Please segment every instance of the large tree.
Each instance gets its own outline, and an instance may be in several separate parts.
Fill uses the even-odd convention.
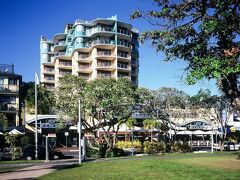
[[[86,117],[88,117],[89,122],[95,130],[94,134],[97,138],[97,131],[103,130],[103,137],[108,145],[108,150],[110,150],[114,145],[116,141],[117,134],[121,124],[125,123],[131,115],[135,104],[135,89],[127,79],[123,78],[116,80],[114,79],[104,78],[102,79],[97,79],[89,82],[86,86],[84,90],[84,108],[86,113]]]
[[[151,30],[147,30],[141,34],[142,40],[151,40],[154,47],[158,51],[163,51],[166,56],[165,60],[170,61],[178,59],[185,60],[188,64],[186,68],[187,75],[186,79],[188,84],[194,84],[199,80],[204,78],[211,79],[217,79],[220,90],[222,90],[231,103],[235,108],[240,109],[240,92],[237,81],[240,70],[239,58],[240,50],[239,34],[240,32],[240,0],[234,0],[170,0],[151,0],[153,7],[148,10],[137,10],[130,16],[133,19],[142,17],[154,26]]]
[[[53,113],[55,106],[55,96],[53,92],[51,91],[49,91],[44,87],[40,85],[38,85],[37,88],[38,106],[38,113],[41,114],[49,114]],[[22,89],[23,88],[20,92],[20,97],[24,98],[21,100],[24,101],[26,109],[31,113],[34,113],[35,103],[35,87],[33,82],[29,82],[22,85]]]
[[[210,123],[212,127],[217,127],[217,133],[219,128],[220,130],[220,137],[219,135],[220,148],[223,152],[224,147],[224,143],[227,137],[227,130],[229,127],[228,122],[230,118],[233,114],[233,110],[228,99],[227,98],[223,96],[211,95],[211,94],[210,90],[200,90],[197,94],[191,97],[190,102],[192,108],[192,112],[196,112],[196,115],[200,118],[204,119]]]
[[[176,133],[174,125],[171,121],[171,115],[174,111],[176,109],[183,109],[187,108],[190,96],[182,91],[178,90],[174,88],[163,87],[157,90],[151,90],[143,88],[138,88],[139,102],[141,106],[141,111],[149,115],[147,116],[151,119],[161,120],[161,124],[160,128],[164,133],[168,133],[169,128],[173,130]],[[169,138],[171,139],[170,135],[169,133]]]
[[[73,75],[66,75],[60,80],[56,95],[57,107],[58,121],[60,125],[65,126],[68,120],[71,124],[77,124],[78,118],[78,101],[81,100],[81,115],[82,125],[84,126],[85,132],[92,133],[97,143],[99,143],[98,139],[99,137],[99,130],[103,130],[103,137],[105,141],[108,145],[108,150],[111,150],[116,140],[117,133],[119,129],[121,124],[125,123],[132,113],[135,102],[135,87],[126,79],[122,78],[118,79],[119,80],[106,78],[98,79],[87,82],[81,78]]]
[[[64,77],[59,80],[59,85],[56,90],[56,112],[58,115],[58,124],[61,128],[65,126],[68,121],[74,125],[76,125],[78,121],[78,107],[79,99],[82,103],[83,99],[83,93],[86,83],[86,81],[82,78],[77,76],[71,75],[65,75]],[[84,125],[86,124],[83,114],[82,118]],[[84,112],[83,110],[83,106],[81,106],[82,111],[80,112]]]

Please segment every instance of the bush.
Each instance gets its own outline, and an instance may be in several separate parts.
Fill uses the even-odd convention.
[[[172,145],[172,148],[173,152],[181,152],[185,153],[190,152],[192,151],[191,147],[186,143],[180,144],[182,143],[176,143]]]
[[[108,148],[108,147],[107,143],[101,143],[103,144],[99,144],[99,157],[103,158],[106,157],[106,152]]]
[[[142,146],[141,142],[138,140],[134,140],[136,141],[131,142],[133,141],[118,141],[115,146],[117,148],[123,149],[132,148],[141,148]]]
[[[20,141],[21,141],[21,145],[24,147],[29,144],[29,137],[27,136],[25,136],[21,138]]]
[[[113,148],[111,151],[107,152],[106,153],[106,157],[117,157],[126,156],[126,153],[122,150],[124,149],[117,148]]]
[[[86,153],[87,157],[90,158],[96,158],[100,157],[99,154],[100,150],[99,152],[99,149],[96,148],[96,149],[88,147],[87,146]]]
[[[164,144],[162,143],[153,142],[145,141],[144,144],[144,152],[148,154],[156,154],[162,152],[163,152],[164,148]]]

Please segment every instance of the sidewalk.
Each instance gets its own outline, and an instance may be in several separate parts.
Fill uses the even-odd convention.
[[[75,159],[68,159],[66,160],[58,160],[47,163],[42,163],[34,165],[21,169],[17,170],[13,172],[0,174],[0,179],[3,180],[8,180],[27,179],[33,179],[44,175],[55,171],[63,168],[69,165],[77,164],[79,162]]]

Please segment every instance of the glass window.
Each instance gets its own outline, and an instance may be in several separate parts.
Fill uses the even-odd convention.
[[[11,85],[17,85],[17,79],[11,78],[9,78],[9,80],[8,84]]]

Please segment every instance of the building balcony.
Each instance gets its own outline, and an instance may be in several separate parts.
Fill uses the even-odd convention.
[[[122,61],[126,62],[130,62],[131,61],[131,57],[128,53],[118,52],[117,54],[117,58]]]
[[[55,55],[55,57],[60,57],[65,56],[66,52],[65,51],[63,52],[57,52]]]
[[[55,52],[65,50],[67,46],[67,45],[66,41],[59,41],[56,43],[55,44],[53,48],[54,53]]]
[[[97,39],[99,40],[94,40],[91,44],[92,47],[101,47],[102,48],[107,47],[105,48],[112,49],[115,45],[115,41],[114,40],[102,39]]]
[[[53,69],[44,69],[42,73],[45,74],[53,74],[51,75],[55,74],[55,70]]]
[[[19,86],[18,85],[4,84],[0,84],[0,93],[18,93],[19,91]]]
[[[129,45],[131,44],[126,41],[124,41],[118,40],[117,43],[118,46],[127,47],[125,48],[130,48],[131,46]]]
[[[106,33],[110,34],[114,34],[115,33],[113,27],[97,27],[92,29],[90,30],[92,31],[90,31],[85,35],[90,36],[94,36],[96,34],[102,33],[106,34]]]
[[[92,61],[91,57],[88,55],[81,55],[81,54],[77,56],[77,61],[80,62],[88,62],[88,63]]]
[[[65,33],[58,33],[54,35],[53,40],[54,41],[59,41],[66,38],[67,34]]]
[[[124,29],[118,28],[117,31],[119,34],[123,34],[129,36],[130,36],[130,32],[129,31]]]
[[[53,78],[52,78],[48,77],[50,78],[46,77],[43,79],[43,83],[55,83],[55,79]]]
[[[112,77],[111,74],[99,74],[98,73],[97,78],[111,78]]]
[[[111,51],[98,51],[96,57],[96,59],[113,60],[116,58],[115,54],[112,54]]]
[[[89,65],[79,65],[78,67],[78,71],[81,72],[88,73],[92,72],[92,67]]]
[[[131,41],[132,39],[130,31],[122,29],[118,29],[117,32],[118,34],[117,35],[118,39],[123,39],[124,40]]]
[[[72,74],[72,72],[71,71],[67,72],[61,72],[60,70],[59,75],[59,77],[63,77],[63,76],[68,74]]]
[[[127,71],[125,72],[131,71],[131,67],[125,64],[118,63],[117,68],[118,66],[118,70],[123,71]]]
[[[106,70],[114,70],[115,68],[115,66],[110,62],[98,62],[97,65],[97,69]]]
[[[59,62],[58,67],[60,69],[72,69],[72,62]]]

